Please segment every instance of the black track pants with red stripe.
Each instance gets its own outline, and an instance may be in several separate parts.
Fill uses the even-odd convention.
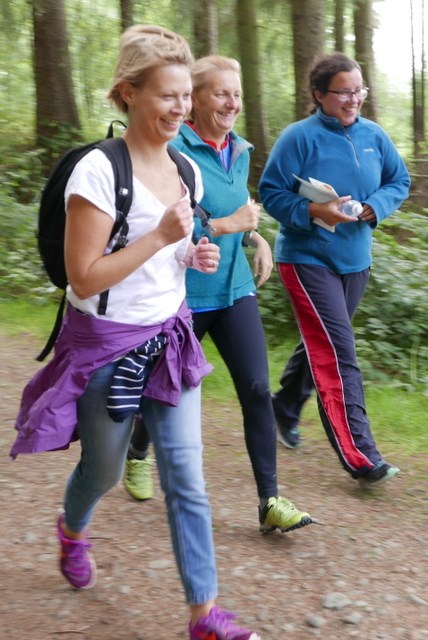
[[[354,477],[362,475],[381,459],[372,435],[368,418],[366,413],[362,375],[357,363],[354,336],[351,319],[364,293],[369,275],[369,270],[340,276],[329,269],[313,265],[295,265],[279,263],[278,268],[281,279],[290,298],[308,359],[317,394],[321,420],[328,437],[344,468]]]

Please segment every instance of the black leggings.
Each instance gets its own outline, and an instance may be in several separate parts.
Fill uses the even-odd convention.
[[[201,342],[207,332],[216,346],[231,375],[243,413],[245,440],[255,479],[259,497],[266,498],[277,495],[276,450],[276,436],[269,384],[268,364],[265,337],[256,296],[246,296],[236,301],[232,307],[210,311],[193,313],[194,333]],[[133,450],[145,451],[149,443],[148,434],[140,423],[136,423],[132,439]]]

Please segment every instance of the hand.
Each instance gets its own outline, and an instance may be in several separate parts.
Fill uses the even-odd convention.
[[[252,200],[250,202],[242,206],[233,213],[233,214],[227,218],[231,228],[230,233],[242,232],[255,230],[257,228],[261,212],[261,206]]]
[[[253,232],[252,237],[257,243],[255,253],[253,259],[254,270],[253,271],[255,277],[258,277],[257,286],[258,287],[262,286],[270,277],[273,267],[273,262],[271,249],[269,244],[258,232]]]
[[[166,209],[157,227],[157,232],[160,234],[165,245],[173,244],[189,236],[193,227],[193,211],[188,200],[181,200]]]
[[[215,273],[217,270],[220,258],[220,254],[219,247],[213,243],[210,243],[207,237],[202,237],[194,248],[192,258],[192,267],[201,272],[209,274]]]
[[[312,217],[317,217],[321,219],[329,225],[333,226],[339,223],[346,222],[344,223],[358,222],[359,218],[354,216],[350,216],[340,211],[339,207],[341,204],[350,200],[352,196],[344,196],[324,203],[310,203],[309,208],[311,218]]]
[[[376,222],[376,216],[373,210],[370,205],[366,204],[363,204],[363,211],[358,217],[358,219],[367,223]]]

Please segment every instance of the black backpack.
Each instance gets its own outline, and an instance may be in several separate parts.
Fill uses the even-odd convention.
[[[128,230],[127,217],[132,201],[133,190],[132,181],[132,165],[127,146],[123,138],[113,138],[113,122],[108,129],[106,139],[71,149],[64,154],[55,166],[42,191],[39,209],[37,235],[39,251],[44,267],[52,283],[59,288],[66,290],[67,280],[64,259],[65,210],[64,193],[69,178],[77,162],[93,149],[101,149],[109,159],[112,165],[115,179],[116,207],[116,219],[110,236],[110,240],[119,232],[119,236],[112,250],[116,251],[126,246]],[[203,227],[209,228],[208,216],[195,200],[195,176],[193,168],[183,155],[174,148],[169,145],[168,153],[177,166],[178,172],[189,190],[192,208],[201,221]],[[52,349],[60,331],[66,300],[64,291],[51,334],[42,352],[35,359],[42,362]],[[100,294],[98,309],[99,315],[105,315],[107,307],[108,290]]]

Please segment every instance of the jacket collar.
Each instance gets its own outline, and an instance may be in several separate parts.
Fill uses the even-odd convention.
[[[316,115],[322,124],[326,127],[330,129],[343,131],[344,129],[349,130],[353,127],[358,123],[360,119],[360,115],[358,115],[353,123],[347,127],[342,124],[338,118],[331,116],[326,115],[320,106],[317,110]]]
[[[191,126],[190,123],[186,123],[182,124],[180,129],[180,133],[185,140],[193,147],[206,146],[207,144],[196,132]],[[230,143],[232,147],[232,154],[234,147],[239,147],[241,151],[241,149],[247,149],[251,152],[254,148],[254,146],[241,137],[232,130],[229,134]]]

